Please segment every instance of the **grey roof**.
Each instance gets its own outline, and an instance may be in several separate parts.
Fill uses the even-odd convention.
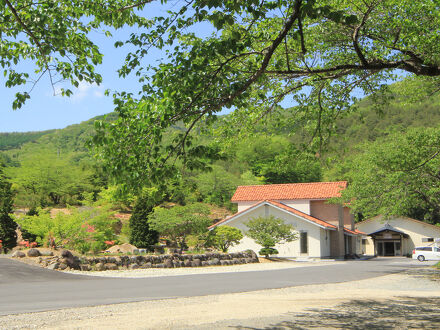
[[[393,231],[397,233],[399,233],[407,237],[409,235],[404,232],[393,227],[388,223],[385,223],[384,227],[381,228],[371,233],[367,234],[367,235],[371,236],[372,235],[377,234],[383,231],[390,230],[388,231]]]

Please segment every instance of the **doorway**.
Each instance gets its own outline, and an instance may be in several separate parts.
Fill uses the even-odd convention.
[[[391,240],[389,241],[377,241],[376,246],[376,251],[378,256],[401,256],[401,241]]]

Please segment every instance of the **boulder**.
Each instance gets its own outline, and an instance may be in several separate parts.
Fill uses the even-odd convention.
[[[199,259],[193,259],[191,262],[191,267],[200,267],[201,265],[201,260]]]
[[[128,267],[128,269],[132,270],[137,269],[140,267],[138,264],[130,264]]]
[[[153,266],[151,262],[148,262],[144,264],[139,268],[145,269],[152,268]]]
[[[48,269],[54,270],[58,269],[60,264],[57,262],[53,263],[52,263],[47,266]]]
[[[67,269],[68,267],[68,265],[64,263],[60,263],[58,269],[63,270]]]
[[[13,258],[22,258],[26,256],[24,252],[20,251],[16,250],[18,251],[15,251],[12,255]]]
[[[114,263],[107,263],[104,265],[106,270],[118,270],[118,266]]]
[[[27,255],[29,257],[37,257],[41,255],[40,251],[38,249],[32,248],[28,250]]]
[[[83,271],[90,271],[91,269],[91,268],[89,264],[80,264],[80,270]]]
[[[165,259],[163,264],[165,268],[173,268],[174,266],[173,261],[170,259]]]
[[[191,267],[192,265],[191,264],[191,260],[187,259],[183,261],[183,266],[186,267]]]
[[[52,251],[48,250],[40,250],[40,254],[43,256],[52,256],[54,255]]]
[[[96,265],[95,263],[94,269],[97,271],[101,271],[105,270],[105,265],[102,263],[97,263]]]
[[[66,258],[73,258],[73,254],[68,250],[62,250],[61,253],[61,257]]]
[[[127,243],[123,243],[125,244],[117,245],[113,246],[106,250],[105,252],[114,253],[135,253],[136,250],[138,250],[135,246]]]

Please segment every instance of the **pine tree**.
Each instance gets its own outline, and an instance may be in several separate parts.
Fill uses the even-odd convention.
[[[132,215],[130,219],[130,243],[134,245],[139,248],[146,248],[157,243],[159,237],[158,233],[150,228],[148,221],[148,216],[152,213],[155,203],[154,193],[152,194],[146,194],[138,198],[135,204]]]
[[[7,249],[11,249],[16,246],[16,242],[17,236],[15,230],[17,225],[10,216],[9,214],[13,212],[13,194],[11,188],[11,183],[8,182],[4,174],[1,165],[0,167],[0,239],[2,242],[3,248]]]

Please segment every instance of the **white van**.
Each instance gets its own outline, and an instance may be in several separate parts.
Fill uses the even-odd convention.
[[[412,255],[412,259],[416,259],[422,262],[422,261],[429,260],[440,260],[440,248],[432,246],[427,246],[423,247],[417,247],[413,250]]]

